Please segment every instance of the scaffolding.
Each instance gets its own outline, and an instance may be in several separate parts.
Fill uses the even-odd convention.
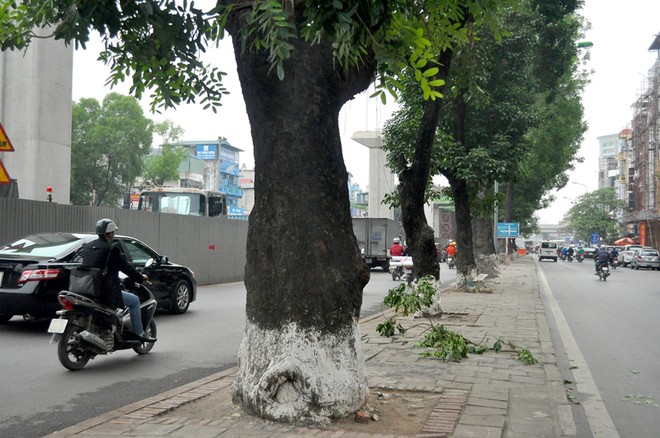
[[[658,218],[660,203],[660,188],[658,183],[660,172],[660,58],[659,55],[644,81],[637,99],[633,105],[632,136],[631,140],[632,154],[632,161],[629,165],[628,180],[628,194],[633,196],[628,205],[636,213],[646,212],[645,219],[639,217],[638,223],[640,231],[640,239],[647,242],[639,242],[656,245],[655,238],[660,230],[660,222]],[[660,34],[658,34],[649,50],[656,50],[660,56]]]

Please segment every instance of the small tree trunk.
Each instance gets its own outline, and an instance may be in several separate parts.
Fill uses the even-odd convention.
[[[479,272],[488,274],[490,278],[498,276],[497,263],[497,257],[493,237],[493,233],[492,218],[479,215],[473,219],[472,230],[472,234],[474,246],[474,252],[476,265]]]
[[[457,272],[466,277],[476,265],[473,251],[472,232],[471,225],[472,221],[469,196],[465,180],[447,177],[454,196],[456,221],[457,225],[456,233],[457,247],[456,264]]]
[[[261,416],[275,420],[297,422],[323,422],[327,417],[352,413],[363,405],[369,393],[358,325],[363,289],[369,279],[369,271],[361,260],[350,217],[347,172],[343,161],[337,115],[343,104],[357,93],[367,88],[373,76],[375,64],[368,55],[361,71],[336,70],[331,45],[325,44],[310,46],[298,40],[291,58],[285,63],[285,79],[281,82],[270,69],[266,53],[242,53],[239,26],[231,26],[238,71],[251,125],[255,162],[255,205],[249,219],[245,281],[247,294],[245,335],[239,351],[239,369],[233,389],[235,401]]]

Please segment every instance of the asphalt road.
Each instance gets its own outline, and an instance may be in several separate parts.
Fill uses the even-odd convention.
[[[634,271],[628,268],[614,269],[606,282],[599,281],[594,274],[593,260],[587,259],[582,264],[544,261],[540,265],[555,298],[590,371],[597,388],[620,437],[657,437],[660,430],[660,366],[660,344],[657,339],[660,332],[660,287],[660,271]]]
[[[236,357],[244,329],[245,295],[244,283],[240,282],[200,287],[197,300],[184,315],[157,314],[158,342],[149,354],[140,356],[128,349],[94,359],[81,371],[71,372],[62,367],[57,358],[56,344],[49,344],[50,335],[46,332],[49,321],[27,322],[16,316],[8,323],[0,326],[2,353],[0,357],[0,387],[3,391],[0,406],[0,437],[40,437],[109,411],[163,392],[236,365]],[[390,275],[379,270],[373,270],[371,279],[364,291],[361,317],[380,311],[383,298],[389,289],[399,282],[393,282]],[[445,285],[453,281],[455,271],[443,269],[441,279]]]

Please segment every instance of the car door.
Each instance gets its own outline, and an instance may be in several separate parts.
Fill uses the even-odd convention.
[[[173,284],[172,272],[167,269],[167,265],[161,263],[161,256],[156,252],[141,241],[133,238],[122,237],[116,239],[125,258],[133,267],[147,275],[152,284],[149,288],[157,299],[159,301],[163,300],[168,298]],[[144,269],[145,262],[152,257],[156,261],[150,268]]]

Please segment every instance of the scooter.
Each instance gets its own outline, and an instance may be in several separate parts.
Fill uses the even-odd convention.
[[[455,267],[455,262],[454,257],[450,256],[448,256],[447,259],[447,264],[449,269],[454,269]]]
[[[392,276],[393,281],[401,280],[405,279],[409,284],[412,280],[412,272],[413,262],[411,256],[392,256],[390,263],[390,272]]]
[[[608,276],[610,275],[609,268],[607,263],[603,263],[599,268],[598,273],[599,280],[606,281]]]
[[[618,266],[619,262],[617,257],[612,257],[610,260],[610,266],[612,269],[616,269]]]
[[[579,254],[579,252],[576,256],[576,260],[580,263],[582,263],[584,259],[584,258],[583,254]]]
[[[64,309],[55,312],[60,317],[52,320],[47,332],[52,333],[51,343],[57,342],[58,359],[63,366],[72,371],[80,370],[92,359],[99,355],[106,355],[122,349],[132,349],[139,354],[148,354],[156,343],[142,341],[132,330],[128,309],[116,310],[99,304],[87,296],[67,291],[61,291],[58,295],[58,300]],[[144,284],[140,285],[126,281],[124,287],[137,295],[141,302],[141,314],[145,335],[155,338],[157,334],[157,328],[153,317],[156,311],[157,303],[152,293]],[[150,265],[148,260],[146,267]]]

